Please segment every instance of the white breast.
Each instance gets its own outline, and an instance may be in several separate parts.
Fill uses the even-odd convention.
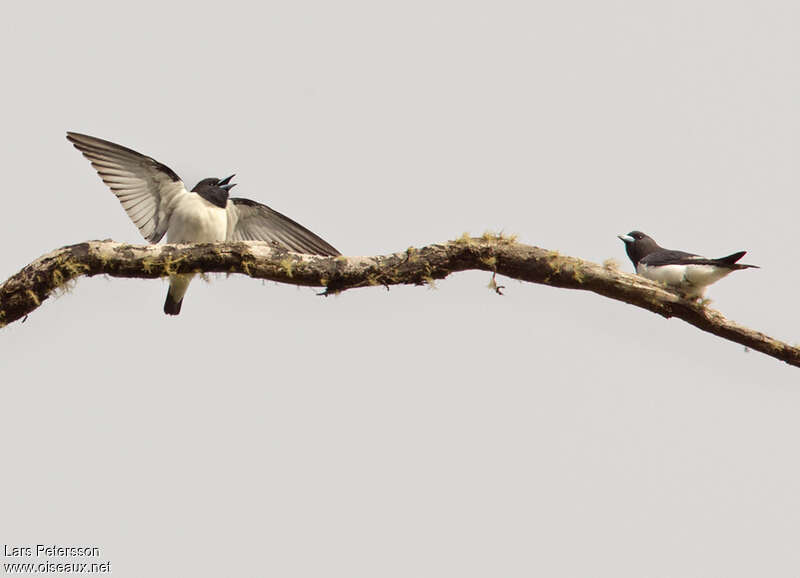
[[[212,242],[225,240],[227,231],[227,213],[225,209],[216,206],[204,199],[196,193],[187,193],[176,200],[174,207],[170,216],[166,239],[171,243],[192,242]]]
[[[654,281],[664,283],[673,286],[681,286],[684,282],[684,278],[686,269],[686,265],[668,265],[656,267],[650,267],[640,262],[637,266],[637,272],[638,274]]]

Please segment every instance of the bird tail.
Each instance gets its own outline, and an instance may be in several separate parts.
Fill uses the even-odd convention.
[[[170,277],[170,287],[168,291],[164,305],[164,313],[168,315],[177,315],[180,313],[183,299],[193,275],[176,275]]]
[[[164,313],[168,315],[178,315],[180,312],[183,299],[176,302],[174,301],[170,293],[168,293],[164,305]]]
[[[717,259],[720,264],[730,268],[734,270],[739,270],[749,268],[760,268],[755,265],[741,264],[737,263],[746,253],[746,251],[740,251],[724,257]]]

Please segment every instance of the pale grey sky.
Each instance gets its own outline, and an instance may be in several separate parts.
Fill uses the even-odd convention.
[[[1,540],[6,544],[97,544],[117,576],[333,576],[796,577],[800,572],[800,371],[696,329],[596,295],[507,281],[502,299],[486,289],[488,275],[471,271],[427,288],[362,289],[324,300],[313,291],[234,277],[192,283],[179,318],[162,314],[164,281],[84,279],[69,294],[48,302],[26,321],[0,330],[3,459]],[[144,242],[116,200],[63,134],[72,129],[118,142],[165,162],[191,185],[203,177],[237,173],[237,194],[267,203],[317,232],[346,254],[379,254],[495,229],[518,234],[521,241],[599,262],[612,257],[631,270],[617,235],[638,227],[668,246],[718,256],[741,250],[762,269],[737,272],[709,289],[712,306],[739,322],[793,343],[800,342],[796,237],[800,167],[800,4],[786,1],[427,2],[264,2],[15,3],[7,8],[3,36],[2,173],[5,179],[0,276],[4,279],[46,251],[86,239]]]

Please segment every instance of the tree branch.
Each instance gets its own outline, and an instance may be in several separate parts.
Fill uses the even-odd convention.
[[[667,318],[677,317],[705,331],[761,352],[800,368],[800,349],[735,323],[699,302],[686,299],[644,278],[533,246],[523,245],[501,236],[485,235],[479,239],[465,236],[457,240],[375,257],[321,257],[299,254],[262,242],[139,246],[106,241],[92,241],[64,247],[41,257],[0,285],[0,327],[16,321],[32,312],[56,290],[80,276],[106,275],[129,278],[157,278],[178,273],[240,273],[255,278],[297,285],[326,287],[325,295],[359,287],[379,285],[427,284],[456,272],[473,269],[487,271],[520,280],[564,288],[586,290],[651,311]]]

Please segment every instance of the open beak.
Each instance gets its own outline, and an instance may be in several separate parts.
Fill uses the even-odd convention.
[[[236,175],[233,174],[219,181],[217,185],[224,190],[228,191],[236,185],[236,183],[230,183],[231,179]]]

